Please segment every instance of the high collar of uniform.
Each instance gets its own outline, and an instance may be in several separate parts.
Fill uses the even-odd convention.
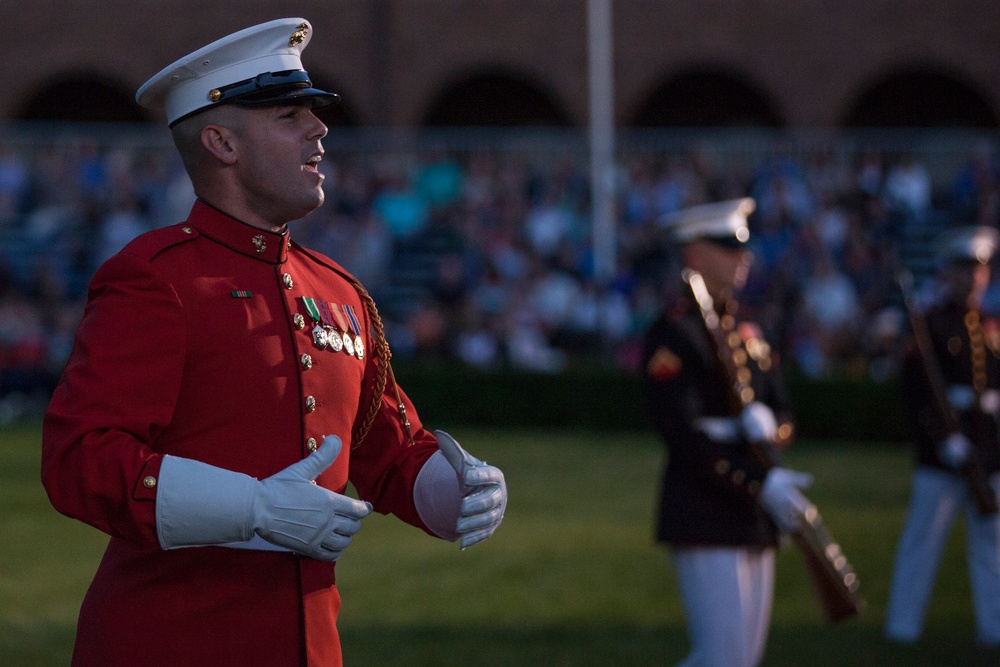
[[[278,264],[286,261],[291,242],[289,233],[287,229],[281,234],[257,228],[238,220],[198,199],[195,203],[187,223],[197,229],[199,233],[243,255],[269,263]]]

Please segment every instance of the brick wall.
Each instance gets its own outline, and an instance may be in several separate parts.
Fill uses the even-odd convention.
[[[522,74],[564,109],[573,125],[587,124],[586,0],[291,0],[284,2],[205,3],[200,0],[67,2],[60,0],[35,0],[30,3],[5,2],[0,11],[5,38],[0,43],[6,86],[0,101],[0,119],[12,118],[31,95],[61,73],[89,73],[118,81],[130,90],[177,57],[234,30],[281,16],[303,15],[313,23],[317,33],[304,57],[307,69],[340,91],[363,125],[417,125],[434,97],[469,73],[497,67]],[[618,123],[624,125],[654,90],[672,77],[694,68],[715,68],[736,74],[774,102],[788,126],[835,126],[866,87],[902,66],[943,73],[965,83],[1000,117],[1000,6],[993,0],[871,0],[863,1],[803,0],[614,0],[615,108]]]

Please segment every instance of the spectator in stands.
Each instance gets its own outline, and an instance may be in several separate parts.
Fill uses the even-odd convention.
[[[130,190],[122,188],[114,191],[108,213],[101,218],[96,233],[97,237],[93,247],[91,266],[93,272],[109,258],[118,252],[130,241],[143,232],[152,229],[152,225],[141,210],[139,200]]]
[[[802,302],[795,299],[820,254],[826,253],[855,286],[865,315],[875,313],[893,298],[886,288],[888,274],[904,254],[910,212],[928,206],[927,171],[914,154],[895,162],[877,149],[849,155],[826,150],[798,154],[788,142],[780,142],[756,164],[712,159],[711,143],[708,150],[623,150],[620,167],[619,265],[628,266],[629,288],[588,284],[594,277],[588,246],[589,223],[587,165],[580,154],[559,149],[500,150],[474,147],[464,154],[441,146],[372,155],[338,150],[337,159],[321,163],[327,204],[302,224],[298,236],[354,272],[378,298],[401,355],[412,349],[412,336],[406,330],[407,298],[398,298],[389,270],[430,235],[453,238],[443,253],[460,253],[465,264],[461,286],[487,314],[504,319],[512,297],[522,290],[536,259],[556,260],[589,302],[625,297],[615,306],[633,313],[643,310],[642,294],[659,289],[664,258],[655,243],[655,216],[724,192],[735,198],[751,187],[760,192],[758,212],[751,221],[756,261],[742,298],[777,344],[797,339],[800,351],[813,349],[816,373],[826,373],[817,348],[792,335],[790,325],[802,321]],[[124,191],[134,193],[143,227],[157,227],[183,220],[195,199],[190,180],[172,151],[162,149],[155,140],[144,146],[124,145],[111,136],[47,145],[44,137],[32,151],[6,149],[0,157],[0,230],[6,235],[3,250],[18,288],[31,290],[40,257],[51,263],[54,276],[65,284],[65,299],[80,297],[93,271],[92,255],[107,255],[98,246],[101,234],[115,228],[121,232],[111,245],[120,245],[137,225],[107,225],[121,215],[112,209]],[[947,203],[955,214],[995,227],[1000,221],[1000,168],[991,145],[973,149],[969,161],[954,178]],[[425,280],[407,279],[406,291],[419,290],[422,298],[454,301],[454,287],[436,295],[432,271]],[[590,346],[572,345],[561,350],[570,364],[580,355],[603,360],[615,358]],[[929,228],[945,224],[930,197]],[[619,345],[635,345],[635,331]],[[857,336],[843,344],[863,346]]]
[[[802,367],[812,375],[820,377],[827,373],[840,371],[855,349],[856,337],[860,329],[862,311],[855,286],[828,255],[820,255],[813,265],[813,272],[804,282],[801,295],[802,302],[803,338],[800,342],[811,355],[809,363],[803,363]]]
[[[932,204],[931,179],[927,170],[910,152],[901,156],[897,162],[888,169],[885,182],[885,195],[891,207],[902,211],[909,217],[920,221],[930,210]]]
[[[0,233],[13,228],[19,226],[21,217],[28,204],[29,183],[29,172],[26,162],[20,153],[0,144]]]
[[[950,209],[955,220],[964,221],[972,221],[980,225],[1000,227],[1000,163],[994,147],[991,143],[983,143],[975,147],[968,161],[955,176],[951,185],[950,196]]]

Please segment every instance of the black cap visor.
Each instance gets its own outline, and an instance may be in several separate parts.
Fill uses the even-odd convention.
[[[299,100],[312,100],[312,109],[318,109],[331,105],[339,99],[339,95],[312,87],[312,83],[307,73],[303,70],[289,70],[280,72],[264,72],[253,78],[231,84],[211,92],[215,98],[212,103],[183,116],[169,125],[172,126],[198,113],[222,104],[231,104],[247,107],[261,107],[276,106]]]
[[[732,250],[746,249],[746,243],[735,236],[727,235],[728,236],[714,237],[699,237],[703,240],[723,249]]]

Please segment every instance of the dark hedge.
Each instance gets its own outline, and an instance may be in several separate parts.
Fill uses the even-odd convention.
[[[397,363],[393,364],[396,377],[414,402],[424,423],[433,429],[444,425],[581,428],[642,430],[650,428],[640,378],[626,373],[601,369],[574,369],[551,375],[509,371],[485,372],[445,363]],[[816,381],[799,377],[788,377],[787,383],[795,409],[799,436],[814,438],[842,438],[860,440],[907,440],[910,434],[905,412],[895,383],[843,380]]]

